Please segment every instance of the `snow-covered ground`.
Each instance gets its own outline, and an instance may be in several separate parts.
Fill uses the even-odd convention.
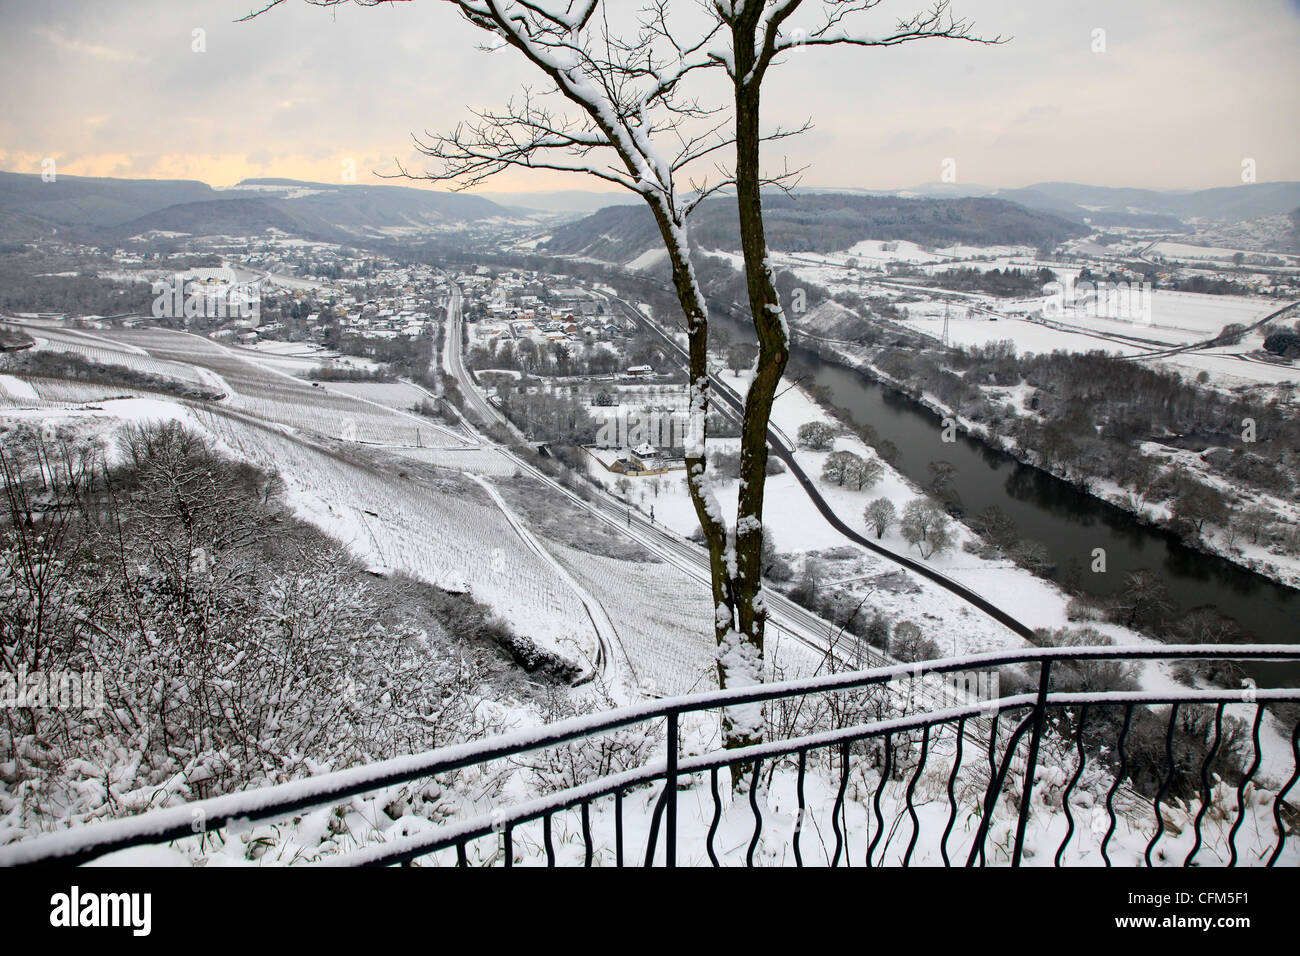
[[[1230,262],[1238,252],[1248,256],[1257,254],[1255,250],[1195,245],[1167,240],[1156,243],[1151,247],[1148,254],[1152,256],[1162,257],[1169,260]],[[1300,256],[1269,251],[1268,255],[1288,260],[1293,263],[1300,262]]]
[[[1156,292],[1152,296],[1152,322],[1089,314],[1087,309],[1070,309],[1038,321],[1017,315],[1040,312],[1046,300],[1018,300],[991,304],[1003,314],[994,321],[989,314],[963,305],[929,301],[903,304],[908,316],[906,324],[940,341],[947,321],[949,343],[959,346],[980,346],[1003,341],[1012,341],[1019,353],[1074,352],[1103,351],[1132,358],[1213,338],[1228,324],[1250,325],[1288,304],[1282,300]],[[1159,355],[1146,361],[1175,368],[1192,377],[1205,371],[1215,385],[1228,388],[1246,385],[1274,385],[1300,382],[1300,365],[1269,360],[1263,351],[1264,334],[1258,330],[1246,334],[1238,344]]]
[[[188,409],[170,401],[139,399],[108,402],[101,407],[53,412],[47,409],[9,410],[6,417],[42,420],[49,427],[75,422],[107,446],[120,422],[171,418],[209,431],[225,450],[265,465],[273,455],[298,512],[389,567],[422,553],[407,569],[429,579],[429,553],[456,549],[465,571],[489,545],[498,590],[480,591],[481,577],[470,588],[521,625],[501,587],[525,599],[520,608],[537,636],[539,622],[578,619],[522,585],[539,570],[502,551],[509,534],[491,530],[503,512],[458,490],[406,489],[390,476],[344,462],[231,415]],[[557,760],[520,760],[509,774],[470,768],[452,778],[393,787],[276,823],[235,827],[159,848],[124,851],[101,864],[241,866],[310,863],[431,833],[437,826],[551,792],[575,769],[564,756]],[[930,738],[928,762],[916,772],[917,745],[895,736],[895,773],[885,780],[864,756],[851,768],[840,819],[851,859],[862,860],[876,835],[875,864],[941,864],[940,840],[955,809],[957,822],[946,847],[951,859],[962,861],[974,837],[987,778],[983,762],[968,756],[957,779],[955,807],[946,800],[953,755],[952,738],[938,730]],[[699,613],[707,611],[707,595],[692,598],[664,565],[609,559],[550,542],[546,549],[611,610],[610,619],[630,646],[629,659],[664,667],[683,651],[694,659],[675,662],[707,683],[711,658],[706,637],[693,629]],[[748,802],[727,796],[713,848],[723,863],[741,865],[751,853],[759,866],[793,864],[797,774],[785,760],[759,794],[760,820]],[[1075,766],[1064,746],[1058,760],[1047,754],[1040,763],[1025,863],[1049,866],[1066,834],[1060,796]],[[806,813],[797,821],[801,854],[806,865],[827,865],[833,858],[838,771],[815,760],[805,781]],[[1110,779],[1095,768],[1084,776],[1069,801],[1076,831],[1062,858],[1069,865],[1101,865],[1100,843],[1109,822],[1100,805]],[[708,864],[707,835],[714,814],[706,775],[685,775],[679,795],[679,861],[687,866]],[[1140,863],[1155,823],[1121,794],[1119,824],[1108,851],[1117,866]],[[1238,848],[1249,862],[1267,856],[1274,843],[1270,792],[1251,788],[1247,824],[1238,836]],[[1216,787],[1200,859],[1206,866],[1225,862],[1235,793]],[[1190,826],[1199,806],[1171,801],[1164,814],[1169,832],[1155,856],[1156,864],[1179,864],[1192,849]],[[658,788],[632,790],[623,803],[624,845],[639,858],[648,837]],[[551,839],[561,864],[581,864],[587,848],[576,814],[563,813],[555,820]],[[613,863],[613,810],[608,799],[592,806],[593,863]],[[987,845],[990,864],[1005,864],[1016,815],[1009,797],[1000,804]],[[529,866],[546,862],[540,825],[525,824],[514,831],[516,862]],[[950,631],[956,619],[937,593],[909,593],[912,610]],[[716,724],[708,719],[686,724],[685,754],[704,753],[717,745]],[[807,398],[791,391],[778,423],[786,431],[820,413]],[[500,841],[485,837],[467,848],[474,863],[499,862]],[[809,549],[835,541],[824,529],[802,535],[787,525],[793,539]],[[527,726],[536,716],[508,707],[496,715],[509,726]],[[449,506],[458,509],[447,529],[432,527],[429,513]],[[896,474],[872,492],[911,494]],[[777,645],[773,653],[801,673],[808,663]],[[695,641],[675,652],[672,638],[681,628],[695,632]],[[454,863],[453,850],[422,861],[434,865]],[[427,524],[404,528],[417,511]],[[784,511],[793,494],[773,495]],[[642,672],[641,678],[652,687],[659,674]],[[1293,843],[1281,860],[1288,865],[1297,851]],[[912,812],[919,826],[912,848]],[[573,650],[558,633],[557,648]],[[395,506],[408,513],[400,520],[392,513]],[[652,736],[645,757],[655,756]]]
[[[1209,339],[1231,324],[1249,325],[1289,303],[1268,297],[1214,295],[1162,290],[1149,292],[1149,311],[1133,315],[1084,303],[1054,310],[1045,295],[1009,300],[978,292],[962,292],[927,286],[923,278],[909,279],[906,284],[884,277],[883,268],[892,263],[912,264],[930,273],[958,268],[1035,270],[1046,267],[1062,280],[1078,275],[1079,266],[1037,259],[1033,248],[1008,246],[927,249],[913,242],[866,240],[837,253],[771,253],[774,263],[802,280],[833,293],[847,293],[894,298],[919,296],[921,301],[902,303],[908,326],[940,341],[947,318],[949,342],[963,347],[1011,340],[1021,353],[1104,351],[1128,357]],[[1203,371],[1219,386],[1266,385],[1300,382],[1300,368],[1261,360],[1263,335],[1254,332],[1238,345],[1152,358],[1195,376]],[[737,255],[715,251],[710,253],[739,269],[744,265]],[[1048,323],[1030,321],[1023,317],[1047,312]],[[1216,251],[1187,246],[1201,255]],[[996,321],[983,309],[1001,314]],[[1097,246],[1099,256],[1112,254]]]
[[[944,652],[957,654],[1024,645],[1023,640],[999,623],[974,611],[948,591],[852,544],[824,519],[789,471],[767,478],[763,522],[778,551],[799,561],[833,549],[851,548],[863,579],[900,574],[873,594],[869,604],[900,618],[924,621]],[[962,525],[954,525],[958,532],[954,549],[931,558],[929,563],[1035,627],[1065,627],[1068,596],[1051,584],[1008,561],[981,559],[964,551],[962,545],[975,536]],[[590,473],[606,487],[628,498],[636,508],[677,533],[690,536],[699,527],[682,472],[630,478],[605,470],[593,461]],[[862,515],[866,505],[877,496],[891,499],[900,515],[907,503],[922,493],[885,462],[882,480],[872,488],[856,492],[821,480],[822,467],[829,452],[800,448],[795,455],[839,517],[860,533],[875,538]],[[783,389],[773,408],[773,423],[792,437],[806,421],[835,421],[800,388]],[[715,489],[725,511],[733,515],[739,490],[738,480],[715,478]],[[839,435],[833,449],[875,458],[874,451],[853,435]],[[916,558],[894,525],[879,543],[885,548]],[[1136,642],[1146,640],[1135,632],[1106,625],[1117,641]],[[737,439],[713,439],[710,449],[738,451]],[[744,379],[723,373],[723,379],[743,391]]]
[[[809,560],[820,561],[826,572],[826,585],[841,584],[854,598],[864,599],[867,612],[881,611],[892,619],[913,621],[947,656],[1026,646],[1024,639],[944,589],[852,543],[827,523],[789,471],[767,477],[763,523],[778,551],[793,558],[796,567]],[[954,547],[927,560],[930,565],[1034,628],[1054,629],[1080,625],[1067,617],[1070,596],[1054,584],[1005,559],[987,559],[966,551],[964,545],[978,537],[961,523],[953,521]],[[630,478],[607,471],[594,461],[589,474],[654,520],[684,536],[695,532],[699,525],[681,472]],[[855,491],[821,480],[822,467],[830,452],[798,447],[795,456],[837,515],[861,535],[876,538],[863,516],[864,506],[877,497],[889,498],[898,514],[922,492],[884,461],[881,480],[870,489]],[[803,389],[783,389],[773,406],[772,423],[792,438],[801,424],[813,421],[837,424]],[[1165,664],[1144,664],[1139,675],[1145,690],[1169,690],[1180,686]],[[1267,772],[1280,772],[1289,758],[1286,743],[1266,721]],[[1107,622],[1086,622],[1118,644],[1152,644],[1156,641],[1139,632]],[[715,490],[726,514],[734,515],[740,482],[715,477]],[[872,448],[852,434],[840,434],[832,449],[876,458]],[[905,542],[896,523],[878,544],[914,559],[920,555]],[[714,439],[710,449],[738,451],[738,439]],[[723,372],[721,377],[743,393],[746,379]]]
[[[552,653],[589,666],[605,645],[626,658],[632,672],[617,692],[679,693],[707,686],[712,677],[708,594],[698,583],[664,561],[612,557],[549,537],[520,505],[520,492],[510,499],[459,475],[398,469],[381,456],[396,452],[415,464],[425,455],[500,455],[492,449],[465,448],[465,438],[429,449],[405,433],[419,419],[399,411],[411,392],[379,386],[315,389],[268,362],[189,336],[154,331],[118,341],[120,355],[187,365],[228,382],[232,393],[222,407],[189,406],[156,397],[106,401],[104,387],[0,379],[0,419],[75,425],[108,447],[121,422],[176,418],[210,434],[224,451],[281,473],[295,512],[336,537],[378,572],[400,570],[436,585],[473,593],[518,631]],[[221,837],[181,843],[170,859],[218,866],[301,862],[426,831],[439,820],[487,811],[500,801],[536,797],[538,782],[521,773],[506,781],[470,770],[451,787],[421,783],[355,799],[339,814],[329,808],[301,815],[286,826],[233,829]],[[798,561],[826,559],[872,607],[919,625],[947,654],[1019,646],[1021,639],[942,589],[848,542],[824,520],[788,473],[769,479],[765,521],[779,549]],[[1067,597],[1053,586],[1004,561],[980,560],[960,547],[972,534],[958,527],[956,548],[930,560],[935,567],[1040,627],[1064,626]],[[887,496],[900,510],[920,493],[890,467],[872,490],[854,492],[819,481],[825,453],[799,449],[797,457],[844,520],[865,535],[862,507],[874,497]],[[775,865],[792,862],[794,774],[784,765],[764,793],[757,861]],[[936,863],[947,817],[945,750],[936,738],[933,765],[919,776],[917,813],[923,825],[912,862]],[[682,535],[695,529],[694,513],[678,473],[628,480],[633,504]],[[1058,800],[1068,763],[1040,765],[1040,811],[1032,818],[1029,862],[1049,863],[1065,827]],[[831,773],[809,777],[809,815],[801,829],[805,861],[825,862],[830,854],[830,818],[838,779]],[[681,792],[683,862],[704,863],[703,839],[712,811],[705,776]],[[853,859],[864,856],[870,803],[881,779],[864,764],[853,771],[846,809]],[[883,858],[900,863],[909,842],[906,778],[884,781],[882,800],[889,832]],[[718,854],[730,863],[743,860],[756,824],[747,804],[736,803],[724,815]],[[791,437],[803,422],[831,419],[803,391],[784,390],[774,409],[774,424]],[[655,791],[641,788],[627,800],[628,846],[643,846]],[[1111,851],[1116,862],[1137,863],[1149,837],[1136,822],[1123,822]],[[977,778],[962,789],[954,849],[974,834],[970,813],[983,791]],[[1261,805],[1240,837],[1243,847],[1267,849],[1272,839],[1268,808]],[[577,862],[582,852],[580,829],[562,824],[554,837],[562,860]],[[609,862],[612,808],[593,807],[599,861]],[[1181,832],[1170,838],[1167,861],[1178,862],[1189,849],[1186,807],[1169,811]],[[546,498],[552,491],[538,482],[539,510],[554,509],[567,527],[581,529],[582,512]],[[1096,838],[1096,784],[1075,794],[1083,828]],[[1096,846],[1081,829],[1065,860],[1085,865],[1099,862]],[[1222,861],[1224,817],[1212,814],[1205,862]],[[528,826],[519,828],[520,863],[539,862],[541,840]],[[1264,774],[1286,776],[1277,755],[1288,753],[1269,726]],[[716,745],[716,723],[688,737],[687,753],[702,753]],[[340,419],[386,449],[338,441]],[[1174,686],[1167,672],[1152,665],[1141,675],[1149,690]],[[1004,846],[1015,815],[1001,814],[990,845]],[[840,436],[835,447],[867,456],[874,453],[856,438]],[[1096,625],[1119,642],[1146,640],[1119,627]],[[894,528],[880,543],[902,554],[908,548]],[[798,647],[781,651],[796,669],[808,661]],[[720,482],[721,500],[734,503],[737,482]],[[492,841],[478,842],[472,851],[485,860],[494,852]],[[608,487],[619,488],[619,476],[592,469]],[[536,715],[511,713],[509,720],[530,722]],[[130,853],[115,862],[138,862]]]
[[[811,751],[802,784],[793,757],[761,764],[758,794],[732,793],[723,770],[716,806],[708,772],[682,772],[677,793],[677,865],[726,866],[862,865],[891,866],[963,866],[977,841],[989,774],[978,740],[967,740],[959,762],[950,725],[929,732],[922,762],[919,734],[895,734],[889,773],[876,764],[881,752],[853,753],[847,774],[822,751]],[[557,758],[524,757],[490,773],[476,766],[437,780],[388,787],[340,806],[306,811],[287,821],[235,827],[161,847],[134,848],[101,859],[97,865],[279,866],[337,861],[339,855],[394,852],[438,838],[438,827],[476,820],[489,825],[501,807],[543,800],[574,784],[565,771],[592,758],[592,749],[568,748]],[[1024,866],[1143,866],[1158,825],[1150,804],[1124,788],[1116,791],[1114,831],[1106,805],[1113,778],[1093,761],[1081,768],[1070,747],[1048,741],[1038,763],[1022,858]],[[1193,854],[1199,866],[1223,866],[1235,855],[1240,866],[1264,865],[1278,844],[1271,790],[1247,787],[1242,824],[1229,844],[1237,819],[1237,792],[1221,782],[1214,785],[1203,816],[1200,796],[1161,801],[1161,837],[1149,854],[1152,866],[1182,866]],[[630,787],[620,801],[621,841],[617,838],[614,798],[592,800],[585,820],[577,809],[555,812],[546,833],[540,819],[513,826],[510,847],[514,865],[545,866],[550,855],[561,866],[613,866],[620,841],[625,865],[644,861],[663,785]],[[1020,786],[1013,774],[997,801],[984,844],[986,865],[1007,866],[1012,860]],[[467,841],[464,854],[470,866],[503,865],[506,844],[499,825],[489,835]],[[616,735],[624,747],[662,762],[663,746],[657,735],[638,728]],[[457,850],[450,848],[418,858],[421,866],[457,866]],[[1300,863],[1300,846],[1292,836],[1284,845],[1275,865],[1293,867]],[[664,829],[659,825],[651,862],[664,863]],[[690,734],[683,761],[701,751]]]

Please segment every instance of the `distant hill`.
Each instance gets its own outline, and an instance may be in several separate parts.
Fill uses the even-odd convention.
[[[22,240],[60,231],[80,236],[117,240],[154,229],[194,234],[257,235],[272,227],[300,237],[319,239],[391,238],[455,233],[474,228],[535,222],[537,217],[525,211],[502,206],[482,197],[400,186],[323,184],[281,179],[251,179],[229,189],[216,190],[201,182],[99,178],[60,175],[48,184],[37,175],[0,172],[0,241]]]
[[[995,189],[977,185],[925,184],[900,193],[928,198],[959,195],[1001,198],[1099,227],[1120,226],[1173,229],[1192,221],[1239,222],[1285,214],[1300,202],[1300,182],[1272,182],[1243,184],[1199,190],[1162,190],[1097,186],[1065,182],[1043,182],[1021,188]]]
[[[406,231],[443,231],[468,224],[521,222],[527,219],[526,212],[505,207],[479,196],[392,185],[338,185],[275,179],[249,179],[227,192],[253,192],[281,206],[291,214],[329,224],[335,228],[356,234],[398,235]]]
[[[248,179],[226,190],[191,180],[138,180],[60,175],[48,184],[39,175],[0,172],[0,243],[56,234],[111,241],[152,229],[201,234],[255,235],[273,227],[301,237],[338,240],[428,238],[499,232],[591,213],[556,228],[547,251],[624,262],[658,246],[657,229],[636,198],[579,190],[539,193],[462,194],[400,185],[342,185],[273,178]],[[1300,182],[1256,183],[1202,190],[1163,191],[1045,182],[1014,190],[934,182],[903,191],[798,189],[792,196],[777,192],[764,201],[772,246],[790,251],[825,251],[846,248],[861,238],[907,239],[927,243],[1017,243],[1041,245],[1074,235],[1074,229],[1132,226],[1179,232],[1191,222],[1225,224],[1288,215],[1300,205]],[[702,246],[734,250],[737,230],[732,200],[719,195],[698,210],[694,231]]]
[[[588,214],[611,205],[635,205],[642,202],[640,197],[628,192],[612,191],[601,192],[586,190],[560,190],[536,192],[499,192],[487,191],[473,194],[505,206],[520,208],[570,216]]]
[[[54,223],[31,215],[0,207],[0,243],[19,243],[38,238],[51,236],[60,232],[61,227]]]
[[[119,225],[172,205],[218,199],[213,189],[202,182],[181,180],[140,180],[82,177],[59,175],[51,182],[46,182],[38,175],[0,172],[0,210],[57,225],[77,227],[99,227]]]
[[[764,198],[764,217],[769,246],[780,251],[825,253],[844,250],[865,239],[906,240],[928,245],[1052,245],[1089,231],[1078,222],[995,198],[918,199],[845,193],[800,194],[774,194]],[[626,263],[661,245],[660,235],[647,208],[616,206],[554,229],[549,240],[538,247],[539,251]],[[708,250],[739,251],[738,219],[733,200],[722,198],[705,201],[692,216],[690,233],[695,244]]]
[[[110,232],[120,241],[154,230],[195,235],[259,235],[273,228],[285,234],[325,241],[343,238],[337,231],[322,223],[308,223],[288,213],[278,204],[255,198],[239,198],[180,204],[169,206],[114,228]]]
[[[1020,188],[993,188],[977,184],[926,183],[904,190],[840,189],[831,190],[809,189],[808,192],[840,192],[853,195],[898,196],[905,198],[946,198],[977,197],[1000,198],[1099,228],[1120,227],[1147,228],[1175,231],[1189,228],[1192,221],[1219,223],[1243,222],[1275,215],[1285,215],[1300,202],[1300,182],[1273,182],[1244,184],[1200,190],[1164,190],[1097,186],[1065,182],[1043,182]]]
[[[1285,213],[1300,204],[1300,182],[1264,182],[1200,190],[1168,191],[1087,186],[1069,183],[1043,183],[1028,187],[1029,191],[1047,196],[1058,202],[1069,203],[1089,214],[1087,207],[1099,207],[1104,211],[1155,214],[1187,219],[1202,219],[1226,221],[1241,221]],[[1015,190],[1001,190],[996,195],[1018,201]]]

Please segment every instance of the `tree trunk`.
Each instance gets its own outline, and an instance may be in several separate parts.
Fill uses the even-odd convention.
[[[713,623],[719,663],[719,686],[724,689],[738,685],[730,680],[733,672],[721,664],[734,640],[738,608],[736,572],[738,567],[731,538],[719,504],[712,491],[706,468],[707,417],[712,403],[708,364],[708,328],[707,309],[695,277],[684,227],[674,212],[663,204],[651,203],[668,251],[676,293],[685,313],[688,337],[689,413],[688,432],[685,443],[688,490],[709,552],[714,614]],[[735,739],[726,730],[733,723],[724,716],[724,742],[727,747],[743,746],[751,738]]]
[[[750,310],[758,342],[755,373],[746,395],[741,437],[740,488],[735,533],[735,619],[733,632],[725,637],[719,649],[719,681],[727,688],[762,683],[766,611],[762,591],[761,558],[763,532],[762,520],[768,452],[767,431],[774,398],[788,359],[788,334],[767,252],[761,202],[759,104],[759,79],[746,80],[753,66],[752,40],[748,45],[736,34],[736,182],[740,232]],[[723,730],[726,747],[740,747],[762,741],[762,708],[755,705],[731,709],[724,714]]]

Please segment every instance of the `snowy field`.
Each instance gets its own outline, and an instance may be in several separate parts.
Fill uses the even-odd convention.
[[[778,551],[792,558],[796,571],[809,559],[819,563],[827,586],[838,584],[846,590],[850,601],[863,600],[870,612],[881,611],[893,619],[912,621],[948,656],[1027,646],[1025,640],[946,590],[853,543],[828,524],[789,471],[767,478],[763,522]],[[1004,559],[986,559],[965,551],[963,545],[977,537],[960,522],[953,522],[954,544],[950,550],[931,557],[927,563],[1032,627],[1053,629],[1079,625],[1068,618],[1069,596],[1057,586]],[[681,473],[628,478],[606,471],[593,461],[590,474],[654,521],[686,536],[699,526]],[[878,497],[888,498],[899,513],[922,492],[885,462],[881,480],[872,488],[856,492],[821,480],[822,467],[830,452],[798,448],[795,456],[839,517],[860,534],[876,540],[862,513],[867,503]],[[772,421],[785,435],[793,437],[801,424],[812,421],[837,423],[800,388],[783,389],[774,405]],[[1147,690],[1167,690],[1179,686],[1165,664],[1144,664],[1140,679]],[[1087,622],[1118,644],[1151,644],[1153,640],[1133,630],[1103,622]],[[1267,771],[1278,771],[1287,758],[1286,743],[1266,724]],[[715,490],[726,514],[733,515],[740,483],[715,477]],[[876,457],[874,451],[855,435],[840,434],[832,450],[852,452],[866,458]],[[919,558],[894,525],[878,543],[896,554]],[[736,451],[737,440],[712,439],[710,449]],[[724,373],[722,378],[743,394],[745,379]]]
[[[791,271],[798,278],[830,291],[894,298],[919,295],[926,301],[902,303],[908,326],[940,342],[947,316],[949,343],[960,346],[978,346],[1009,339],[1021,353],[1106,351],[1116,355],[1137,356],[1148,351],[1179,347],[1211,338],[1229,324],[1251,325],[1289,303],[1274,298],[1212,295],[1162,290],[1149,293],[1150,314],[1132,315],[1084,304],[1052,311],[1045,296],[1005,300],[979,292],[959,292],[926,285],[924,279],[902,282],[881,279],[881,269],[891,263],[908,263],[932,273],[954,269],[1051,269],[1059,276],[1077,274],[1077,267],[1037,259],[1032,247],[955,247],[928,250],[915,243],[866,240],[844,251],[829,254],[772,252],[777,267]],[[1236,346],[1159,357],[1154,360],[1194,375],[1206,371],[1217,386],[1232,387],[1300,382],[1300,369],[1258,360],[1264,336],[1252,333]],[[710,252],[740,270],[744,265],[734,254]],[[1033,322],[1014,316],[1036,314],[1048,310],[1048,323]],[[1172,244],[1203,255],[1216,250]],[[1002,315],[996,322],[978,310],[992,310]]]
[[[233,353],[248,353],[256,357],[266,366],[301,377],[308,377],[316,368],[323,367],[350,368],[369,371],[377,367],[378,363],[367,357],[345,355],[305,343],[295,343],[266,340],[247,346],[229,346]]]
[[[1284,300],[1157,292],[1151,295],[1152,322],[1093,315],[1082,309],[1065,310],[1040,322],[1007,313],[1038,313],[1045,304],[1045,299],[1015,300],[995,305],[1002,314],[997,320],[963,305],[934,302],[907,303],[902,306],[907,312],[907,325],[938,341],[942,338],[946,316],[949,342],[958,346],[979,346],[1010,340],[1021,354],[1060,351],[1079,352],[1102,351],[1117,355],[1135,357],[1176,348],[1213,338],[1228,324],[1251,325],[1289,304]],[[1238,344],[1154,356],[1149,361],[1178,369],[1194,376],[1205,370],[1215,384],[1226,387],[1300,382],[1300,367],[1288,362],[1270,362],[1263,357],[1263,333],[1258,330],[1246,334]],[[1295,320],[1294,311],[1278,321]]]
[[[0,379],[0,407],[22,417],[111,419],[125,409],[153,409],[200,426],[234,455],[282,474],[295,512],[333,536],[378,573],[402,572],[451,590],[472,592],[516,631],[548,651],[588,671],[600,655],[599,633],[585,600],[596,603],[618,633],[605,674],[628,683],[616,693],[683,693],[713,680],[709,630],[699,625],[711,619],[707,589],[675,566],[656,560],[620,561],[520,532],[516,515],[455,473],[507,480],[519,470],[509,455],[476,437],[407,410],[428,394],[407,383],[328,383],[316,388],[287,371],[280,360],[174,331],[114,331],[92,342],[65,335],[69,347],[103,349],[108,360],[174,366],[201,380],[219,382],[227,397],[216,406],[185,406],[151,398],[143,406],[119,399],[131,389],[11,376]],[[671,389],[636,384],[619,389],[622,399],[655,405],[675,405]],[[574,512],[567,520],[576,529],[592,519]],[[544,497],[553,493],[540,485],[536,492]]]
[[[1239,253],[1249,256],[1260,254],[1255,250],[1195,245],[1166,240],[1157,243],[1150,248],[1148,255],[1170,260],[1185,261],[1204,261],[1229,262]],[[1294,263],[1300,261],[1300,256],[1290,255],[1270,251],[1267,255],[1287,259]]]
[[[200,371],[186,363],[161,359],[150,354],[147,350],[106,337],[73,330],[40,327],[30,329],[37,343],[33,349],[74,354],[89,361],[123,366],[139,372],[161,376],[194,385],[209,384]]]
[[[119,401],[129,388],[10,376],[0,379],[0,410],[22,418],[111,420],[116,416],[180,417],[203,428],[231,453],[283,475],[294,511],[332,535],[378,572],[400,571],[447,589],[473,592],[514,629],[547,650],[583,668],[598,656],[591,617],[561,571],[523,542],[506,516],[480,489],[458,477],[455,472],[503,477],[515,474],[516,465],[497,450],[436,421],[401,410],[426,394],[405,384],[342,383],[342,387],[314,387],[246,350],[236,351],[196,336],[161,330],[123,331],[89,339],[54,332],[49,339],[70,350],[98,350],[104,361],[157,371],[177,369],[198,381],[220,382],[228,396],[217,406],[186,406],[156,399]],[[433,465],[440,470],[418,479],[402,474]],[[366,465],[366,448],[380,458]]]

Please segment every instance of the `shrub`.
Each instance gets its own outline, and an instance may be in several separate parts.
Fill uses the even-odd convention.
[[[806,423],[800,426],[797,432],[797,440],[799,444],[814,450],[827,450],[831,448],[834,442],[836,432],[832,425],[820,421]]]

